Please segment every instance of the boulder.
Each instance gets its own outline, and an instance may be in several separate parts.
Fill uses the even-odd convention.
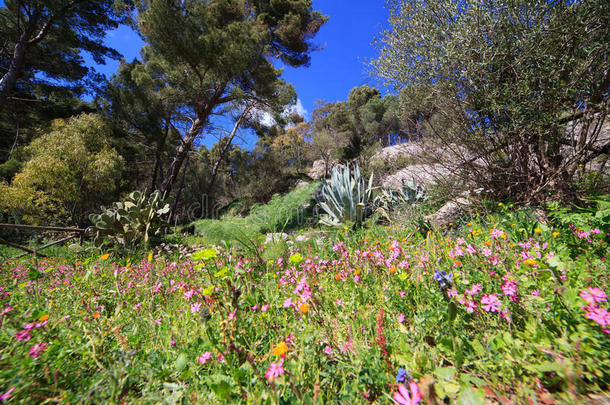
[[[430,165],[413,165],[405,167],[397,172],[382,179],[382,187],[390,187],[399,188],[408,182],[412,180],[422,187],[427,187],[436,184],[440,180],[447,177],[452,173],[443,165],[439,164],[434,164]]]
[[[424,219],[431,223],[433,226],[441,228],[451,226],[451,224],[456,223],[460,215],[467,211],[470,208],[471,204],[470,200],[464,196],[460,196],[448,202],[439,209],[436,213],[428,215]]]

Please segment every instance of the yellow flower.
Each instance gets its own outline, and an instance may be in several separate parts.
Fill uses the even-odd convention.
[[[557,232],[553,232],[553,234],[552,234],[554,238],[555,238],[561,233]]]
[[[273,355],[278,356],[283,356],[286,354],[287,350],[287,346],[285,342],[283,341],[282,340],[273,350]]]
[[[100,257],[100,261],[101,260],[103,261],[108,259],[110,255],[109,253],[105,254]]]
[[[532,259],[527,259],[522,262],[531,266],[535,265],[536,263],[536,261]]]
[[[390,274],[392,274],[396,273],[396,268],[397,267],[393,266],[389,269]]]
[[[304,314],[306,314],[309,310],[309,305],[307,303],[303,303],[299,308],[299,311]]]
[[[354,271],[354,275],[358,276],[359,274],[360,276],[361,270],[359,269],[355,269]]]
[[[535,228],[534,231],[535,233],[540,234],[542,233],[542,230],[539,228]]]
[[[153,254],[151,251],[148,255],[148,262],[151,262],[153,258]]]
[[[501,206],[499,207],[503,206],[503,204],[501,201],[499,204],[498,202],[498,206]]]

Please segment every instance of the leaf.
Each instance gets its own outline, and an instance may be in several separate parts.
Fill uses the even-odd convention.
[[[177,372],[180,372],[186,369],[187,365],[187,358],[185,354],[181,353],[177,358],[174,367]]]
[[[456,302],[450,302],[448,306],[448,318],[450,322],[453,322],[455,319],[457,315],[457,307],[455,303]]]
[[[35,269],[30,269],[28,272],[28,279],[32,281],[36,280],[42,277],[42,273]]]
[[[458,405],[485,405],[485,398],[484,393],[479,390],[476,390],[469,386],[463,389],[458,398]]]
[[[472,346],[476,354],[482,357],[486,354],[485,347],[484,349],[483,345],[476,339],[472,341]]]
[[[207,296],[208,296],[213,293],[215,286],[213,285],[211,285],[207,287],[202,291],[202,295]]]

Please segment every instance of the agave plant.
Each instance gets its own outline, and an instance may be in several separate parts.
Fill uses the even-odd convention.
[[[403,186],[399,189],[395,189],[390,187],[381,189],[381,191],[375,199],[373,204],[377,213],[391,222],[391,219],[389,213],[395,206],[406,204],[412,204],[425,199],[425,189],[417,184],[413,180],[403,184]]]
[[[370,204],[372,201],[372,193],[373,173],[370,177],[367,186],[361,175],[359,165],[355,165],[352,174],[349,164],[342,168],[335,168],[331,173],[331,177],[329,181],[322,186],[321,193],[322,197],[318,202],[319,207],[326,213],[321,216],[320,222],[326,225],[333,226],[338,226],[343,224],[352,223],[360,224],[368,212]]]
[[[111,208],[102,208],[102,214],[91,214],[90,219],[93,224],[94,240],[98,245],[108,241],[112,241],[126,248],[136,248],[141,242],[148,243],[150,236],[159,234],[163,216],[169,212],[169,204],[165,203],[159,190],[154,192],[147,199],[144,193],[136,191],[128,195],[128,200],[124,202],[115,202]]]
[[[378,207],[390,208],[396,205],[408,203],[414,203],[419,201],[425,199],[425,189],[412,180],[405,184],[403,180],[403,185],[400,189],[388,188],[383,188],[380,194],[376,197],[374,205]]]

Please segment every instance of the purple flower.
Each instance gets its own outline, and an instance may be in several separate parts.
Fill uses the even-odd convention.
[[[48,347],[47,343],[43,342],[36,344],[30,349],[29,354],[32,358],[36,358],[40,356],[40,354],[44,353]]]
[[[30,334],[27,330],[23,330],[16,333],[15,336],[16,339],[21,342],[25,342],[31,339],[31,335]]]
[[[489,295],[483,293],[483,297],[481,299],[481,304],[483,309],[488,312],[499,312],[501,305],[501,303],[497,297],[493,294]]]

